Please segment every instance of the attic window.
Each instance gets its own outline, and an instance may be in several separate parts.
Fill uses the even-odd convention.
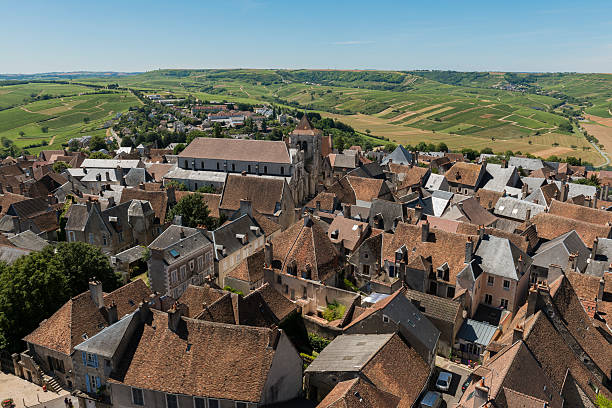
[[[188,343],[186,347],[186,352],[189,352],[191,350],[192,344],[190,343]]]
[[[385,323],[389,323],[390,320],[388,316],[387,315],[383,315],[383,322]]]
[[[83,339],[86,340],[88,339],[88,335],[85,333],[83,333],[82,336]]]
[[[173,249],[172,248],[169,252],[172,257],[177,258],[178,258],[180,254],[179,253],[177,250]]]
[[[333,239],[337,239],[339,235],[339,231],[338,229],[331,231],[331,238]]]
[[[135,302],[133,300],[129,299],[128,302],[130,306],[135,306]]]

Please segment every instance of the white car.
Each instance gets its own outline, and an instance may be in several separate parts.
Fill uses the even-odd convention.
[[[441,372],[438,377],[437,381],[436,382],[436,388],[440,390],[441,391],[448,391],[450,387],[452,380],[452,374],[447,372]]]

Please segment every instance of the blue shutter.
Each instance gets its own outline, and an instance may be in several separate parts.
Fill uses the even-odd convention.
[[[97,355],[95,354],[93,354],[94,366],[96,369],[98,366],[98,362]]]
[[[89,394],[91,391],[90,380],[89,375],[86,375],[86,389]]]
[[[99,378],[97,375],[95,379],[96,383],[96,389],[99,389],[101,386],[100,376]]]
[[[87,361],[86,354],[85,352],[82,352],[82,358],[84,367],[85,366],[87,365]]]

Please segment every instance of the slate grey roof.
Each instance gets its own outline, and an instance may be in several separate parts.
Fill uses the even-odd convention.
[[[520,167],[523,169],[531,171],[540,169],[544,167],[542,160],[522,157],[510,157],[508,164],[509,166]]]
[[[228,173],[223,172],[211,171],[202,171],[188,170],[180,168],[176,168],[166,173],[163,177],[164,179],[173,180],[192,180],[215,183],[225,183],[226,178]]]
[[[541,245],[538,249],[533,257],[533,264],[545,268],[552,264],[561,266],[565,269],[569,259],[569,254],[577,254],[576,266],[582,272],[586,266],[587,260],[591,252],[578,235],[576,231],[572,230],[556,238]]]
[[[522,177],[521,180],[524,184],[527,184],[528,188],[528,192],[531,192],[547,184],[545,178],[533,177]]]
[[[453,193],[448,192],[444,191],[436,190],[432,192],[431,201],[433,212],[435,216],[440,217],[444,212],[448,206],[449,203],[453,196]]]
[[[497,237],[492,235],[485,235],[479,244],[475,252],[476,257],[479,260],[478,265],[481,270],[490,274],[518,281],[522,277],[518,275],[519,256],[522,256],[522,263],[531,263],[531,258],[524,253],[509,240],[506,238]]]
[[[397,219],[404,221],[403,207],[402,203],[393,202],[380,199],[374,199],[369,209],[369,213],[368,218],[370,221],[371,226],[379,228],[375,218],[379,213],[383,220],[383,229],[386,231],[391,231],[394,227],[394,220]]]
[[[504,191],[507,186],[512,187],[514,186],[513,177],[516,173],[516,168],[513,166],[509,166],[505,168],[498,164],[487,164],[486,169],[486,173],[483,181],[485,184],[481,187],[488,190],[500,192]]]
[[[131,168],[124,177],[125,184],[128,186],[137,186],[141,183],[146,183],[146,170],[143,168]]]
[[[133,247],[121,252],[116,254],[115,257],[118,260],[122,262],[131,263],[135,261],[143,258],[145,247],[137,245]]]
[[[382,161],[382,165],[388,164],[390,158],[393,163],[407,165],[412,162],[412,153],[408,152],[400,143],[394,151],[385,157]]]
[[[603,277],[605,272],[608,272],[609,266],[612,262],[612,239],[604,238],[597,238],[597,247],[594,259],[589,259],[586,271],[584,272],[586,273],[600,277]]]
[[[65,228],[67,230],[73,230],[84,231],[89,217],[89,212],[86,205],[82,204],[72,204],[69,209],[66,215],[67,221]]]
[[[116,182],[121,180],[121,175],[117,169],[111,168],[102,168],[100,169],[96,168],[88,169],[86,174],[82,177],[81,182],[94,182],[98,181],[105,182]]]
[[[172,224],[150,244],[149,248],[163,251],[163,258],[166,264],[170,264],[181,261],[197,250],[211,243],[211,241],[204,232],[198,229],[181,226]],[[185,235],[181,238],[181,232]],[[179,256],[173,256],[176,252]]]
[[[123,317],[118,317],[121,319],[109,326],[93,336],[74,347],[74,350],[94,354],[110,359],[114,356],[129,327],[139,323],[139,311],[137,310]]]
[[[424,188],[428,190],[439,190],[443,187],[442,186],[445,179],[444,175],[439,174],[431,173],[428,178],[425,184]]]
[[[568,193],[568,198],[572,198],[582,194],[586,197],[591,197],[591,198],[595,197],[597,193],[597,189],[595,186],[578,184],[574,183],[565,183],[569,186]],[[555,180],[553,181],[560,190],[563,182]]]
[[[336,154],[333,165],[333,167],[338,168],[348,168],[352,169],[356,168],[356,160],[357,162],[355,155],[347,154]]]
[[[376,162],[372,162],[363,165],[347,173],[349,175],[360,177],[369,178],[384,178],[384,173],[382,167]]]
[[[409,289],[406,289],[406,293],[405,295],[426,317],[454,323],[457,316],[461,308],[460,303],[449,299],[440,297]]]
[[[10,265],[16,261],[16,260],[22,256],[30,254],[30,250],[15,247],[0,245],[0,261],[4,262]]]
[[[512,197],[500,197],[495,206],[494,214],[498,216],[510,218],[515,220],[526,221],[527,209],[531,209],[531,217],[533,217],[539,213],[547,211],[544,205],[537,204]]]
[[[207,237],[212,241],[215,246],[215,259],[220,260],[240,249],[244,246],[262,236],[264,232],[260,229],[257,234],[251,227],[259,227],[256,221],[247,214],[243,214],[238,218],[230,222],[225,224],[213,231],[206,231]],[[246,235],[247,243],[243,245],[236,235],[241,234]],[[221,244],[225,252],[224,256],[223,251],[217,250]]]
[[[29,250],[34,251],[40,251],[50,243],[48,241],[40,237],[30,230],[27,230],[7,239],[13,244],[13,245],[20,248]]]
[[[304,372],[359,372],[368,362],[394,335],[394,333],[388,334],[362,334],[342,335],[338,336],[326,347],[321,352]]]
[[[469,342],[484,346],[488,346],[497,328],[497,327],[484,322],[476,321],[468,318],[462,325],[457,335],[457,337],[465,340]]]

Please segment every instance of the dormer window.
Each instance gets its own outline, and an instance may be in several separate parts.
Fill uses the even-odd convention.
[[[339,230],[338,229],[331,231],[330,237],[333,239],[338,239],[339,234]]]
[[[390,322],[390,318],[388,316],[383,314],[383,321],[384,323],[388,323]]]

